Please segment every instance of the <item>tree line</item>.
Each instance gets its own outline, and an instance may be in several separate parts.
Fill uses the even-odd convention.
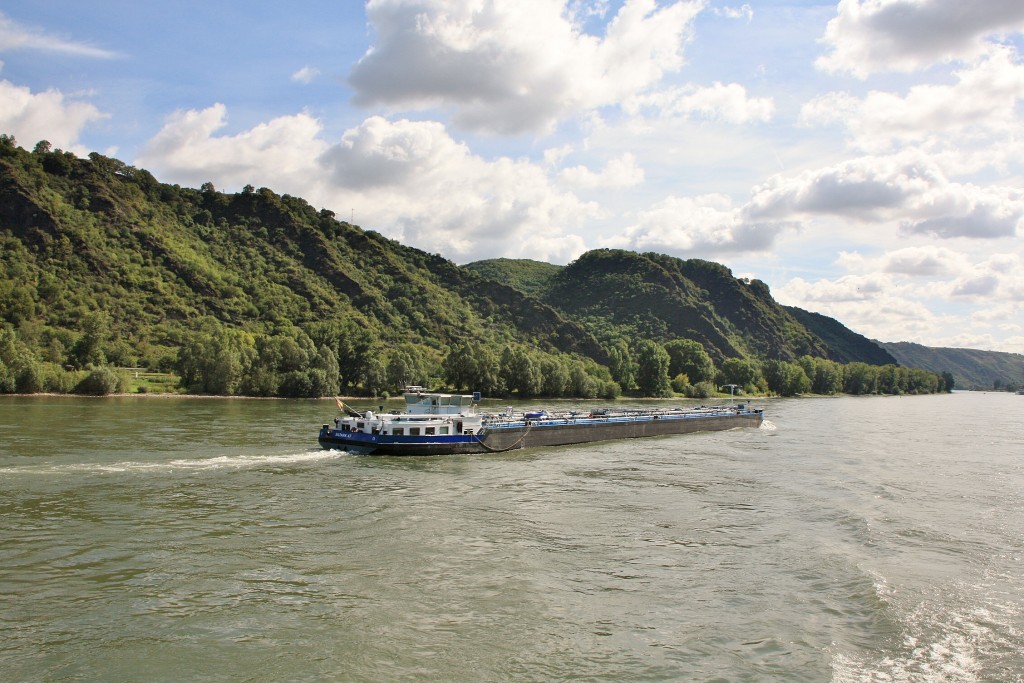
[[[601,365],[592,359],[520,343],[497,344],[475,341],[457,342],[446,350],[411,341],[393,344],[349,320],[327,321],[301,327],[283,323],[270,333],[257,334],[226,325],[211,317],[202,320],[179,340],[177,353],[160,358],[158,370],[178,374],[182,390],[195,394],[290,397],[318,397],[338,394],[376,396],[393,394],[412,384],[462,391],[478,391],[493,397],[560,397],[613,399],[622,396],[711,398],[728,384],[747,394],[790,396],[802,394],[915,394],[952,391],[953,375],[891,365],[846,364],[807,355],[795,360],[727,358],[718,366],[698,341],[678,338],[663,344],[650,340],[620,341],[607,349],[609,365]],[[124,391],[128,382],[109,360],[124,357],[123,341],[110,333],[104,314],[96,314],[60,358],[44,358],[22,340],[13,325],[0,326],[0,393],[71,393],[104,394]]]

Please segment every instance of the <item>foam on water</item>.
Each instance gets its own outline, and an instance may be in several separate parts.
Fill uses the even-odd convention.
[[[932,595],[903,595],[880,578],[876,583],[877,594],[887,603],[902,627],[901,639],[890,650],[879,652],[877,657],[847,654],[834,645],[831,652],[833,664],[833,682],[876,681],[944,683],[996,680],[1017,681],[1024,680],[1015,668],[1020,635],[1014,626],[1021,617],[1019,605],[1009,600],[986,581],[971,585],[956,581],[946,586],[936,586]]]
[[[345,455],[343,452],[317,449],[297,453],[270,455],[229,455],[205,458],[190,458],[165,461],[123,461],[107,463],[78,463],[29,465],[6,467],[0,467],[0,477],[29,474],[64,473],[78,472],[87,473],[161,472],[217,470],[228,469],[255,469],[260,467],[298,465],[336,459]]]

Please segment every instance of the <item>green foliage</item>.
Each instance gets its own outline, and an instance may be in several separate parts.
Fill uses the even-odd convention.
[[[817,394],[830,395],[841,393],[843,389],[844,372],[843,366],[836,362],[820,358],[812,358],[808,356],[804,356],[799,359],[801,365],[812,382],[812,391]]]
[[[805,370],[800,363],[772,359],[763,363],[763,374],[769,390],[781,396],[794,396],[811,391],[812,383]]]
[[[0,391],[110,391],[110,365],[179,373],[182,387],[189,392],[270,396],[316,396],[344,392],[378,395],[399,390],[403,384],[443,381],[455,389],[477,389],[489,395],[616,396],[624,389],[657,396],[672,392],[668,376],[688,375],[684,388],[698,383],[726,359],[829,357],[830,349],[772,300],[765,284],[738,280],[721,264],[613,250],[588,252],[567,267],[500,259],[464,267],[355,227],[299,198],[248,185],[238,194],[221,193],[209,182],[196,189],[160,183],[148,172],[94,152],[83,160],[42,140],[28,153],[9,134],[0,139]],[[951,386],[945,379],[897,372],[875,378],[877,387],[908,392]],[[872,389],[843,370],[842,382],[860,390]],[[824,367],[821,384],[830,386],[839,370]],[[632,348],[624,340],[646,340]]]
[[[634,353],[637,360],[637,369],[636,380],[638,389],[642,395],[654,397],[663,397],[672,395],[672,391],[668,374],[669,370],[670,358],[668,352],[659,344],[653,341],[644,339],[637,344]]]
[[[631,355],[628,345],[625,341],[619,341],[608,351],[609,361],[609,370],[612,378],[622,389],[629,390],[635,385],[636,368]]]
[[[737,358],[728,358],[722,364],[719,375],[719,385],[733,384],[739,386],[745,393],[757,393],[759,384],[764,380],[759,364],[755,361]]]
[[[704,399],[710,398],[716,396],[718,392],[715,386],[712,382],[705,381],[692,385],[685,385],[682,392],[687,398]]]
[[[542,378],[540,366],[535,361],[527,349],[521,346],[507,347],[502,353],[499,374],[508,390],[518,393],[520,397],[534,396],[540,392]]]
[[[667,342],[664,346],[670,357],[669,373],[673,376],[684,374],[694,383],[714,380],[716,373],[716,369],[713,361],[699,342],[687,339],[675,339]]]
[[[550,286],[553,278],[561,270],[560,266],[531,260],[500,258],[469,263],[462,267],[489,279],[505,283],[524,293],[542,299]]]
[[[73,389],[74,393],[101,396],[125,391],[127,381],[124,376],[107,367],[100,367],[91,370]]]

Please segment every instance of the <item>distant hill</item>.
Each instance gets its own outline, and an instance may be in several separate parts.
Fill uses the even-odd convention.
[[[893,355],[901,365],[920,368],[934,372],[949,372],[954,376],[956,388],[974,390],[1015,389],[1024,388],[1024,355],[1012,353],[968,349],[928,347],[908,342],[878,343],[881,347]]]

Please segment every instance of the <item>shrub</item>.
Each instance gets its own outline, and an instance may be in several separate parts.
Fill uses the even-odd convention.
[[[699,399],[709,398],[717,394],[717,390],[714,384],[710,382],[699,382],[695,385],[686,385],[684,388],[684,394],[689,398],[701,398]]]
[[[118,392],[121,388],[123,384],[122,378],[113,370],[105,366],[93,369],[89,373],[74,389],[74,393],[94,395],[106,395]]]

